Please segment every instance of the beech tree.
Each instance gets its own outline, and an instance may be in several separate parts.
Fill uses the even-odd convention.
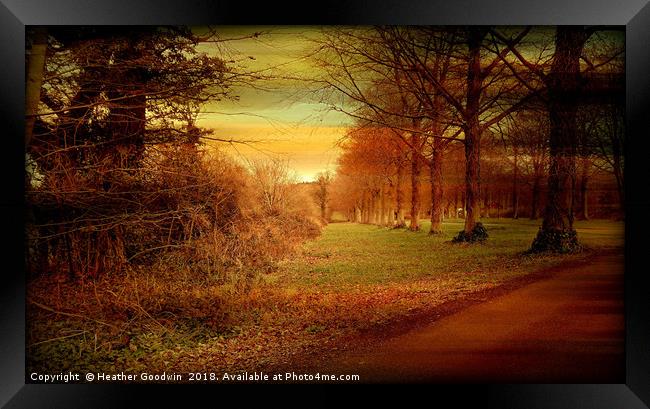
[[[338,177],[334,184],[337,188],[337,202],[353,208],[350,212],[355,214],[355,221],[389,227],[402,227],[404,222],[402,209],[400,208],[403,195],[401,186],[406,152],[399,139],[395,137],[392,131],[381,127],[360,125],[350,131],[341,145],[343,152],[339,159]]]
[[[503,59],[510,51],[506,48],[488,48],[488,46],[505,41],[514,44],[518,43],[527,35],[526,31],[515,33],[509,36],[502,34],[502,39],[498,39],[494,36],[488,36],[491,32],[490,27],[475,27],[451,29],[453,35],[447,38],[455,45],[450,48],[456,66],[457,80],[442,82],[432,73],[423,57],[434,51],[429,46],[431,37],[444,33],[450,29],[430,28],[420,28],[420,35],[411,35],[411,29],[392,29],[391,38],[399,47],[402,66],[412,68],[445,102],[454,115],[455,122],[462,132],[466,159],[465,174],[466,214],[464,230],[457,237],[457,241],[474,241],[478,236],[474,232],[480,212],[479,202],[480,186],[480,175],[479,171],[481,138],[484,132],[524,105],[534,95],[529,93],[521,95],[520,86],[505,75]],[[485,237],[485,231],[480,229],[480,239]]]
[[[409,230],[419,230],[420,203],[422,170],[423,166],[429,166],[430,177],[437,181],[432,186],[432,233],[439,233],[442,216],[442,174],[440,165],[445,146],[459,134],[450,136],[445,133],[450,127],[443,123],[445,112],[444,100],[435,94],[435,90],[425,84],[414,84],[413,73],[408,73],[397,54],[398,50],[388,37],[386,29],[380,27],[366,30],[344,30],[328,37],[321,47],[329,53],[320,59],[320,66],[327,70],[328,76],[320,81],[326,84],[325,90],[342,94],[352,103],[353,108],[335,104],[333,108],[342,111],[355,118],[392,130],[410,149],[410,167],[411,201]],[[445,82],[451,57],[447,50],[450,46],[446,38],[441,37],[435,46],[441,52],[429,54],[431,59],[427,60],[439,81]]]
[[[555,29],[552,59],[548,68],[530,61],[513,43],[504,39],[497,34],[512,52],[518,63],[535,76],[544,92],[544,99],[549,118],[549,150],[550,158],[547,197],[542,226],[531,247],[531,251],[554,251],[563,252],[574,251],[580,248],[574,227],[576,172],[576,158],[578,154],[578,129],[577,116],[580,106],[587,104],[600,104],[620,99],[622,89],[620,72],[616,72],[616,64],[611,63],[622,57],[621,43],[607,50],[605,55],[597,55],[598,59],[593,61],[584,53],[585,45],[593,34],[604,29],[596,26],[584,27],[559,26]],[[536,87],[521,76],[512,63],[506,63],[520,81],[530,88]],[[584,70],[580,65],[585,60]]]
[[[488,43],[503,42],[493,37],[488,41],[489,27],[460,28],[412,27],[381,27],[360,33],[352,31],[339,35],[328,43],[328,49],[335,50],[338,60],[330,62],[330,66],[339,62],[338,68],[344,72],[331,77],[327,85],[359,104],[370,108],[375,116],[374,121],[408,132],[409,138],[405,141],[413,149],[423,138],[416,135],[425,134],[424,138],[455,139],[462,131],[466,154],[466,209],[465,229],[458,239],[471,241],[475,238],[473,233],[479,214],[479,166],[480,138],[484,131],[497,123],[524,104],[530,95],[521,96],[519,83],[505,80],[503,58],[510,50],[504,46],[490,59],[484,51]],[[406,89],[417,102],[417,111],[400,112],[373,98],[364,89],[364,80],[356,75],[365,66],[362,76],[369,71],[378,75],[383,82],[393,81],[400,92]],[[433,183],[432,232],[437,232],[442,208],[439,190],[434,190],[442,183]],[[443,151],[442,146],[431,150],[432,177],[436,179],[441,175],[433,159]],[[504,39],[516,45],[526,34],[526,30]],[[395,125],[395,117],[407,118],[412,121],[403,125]],[[449,126],[459,128],[451,136],[442,134]],[[417,175],[419,162],[412,163],[412,176]],[[408,86],[401,86],[403,80]]]

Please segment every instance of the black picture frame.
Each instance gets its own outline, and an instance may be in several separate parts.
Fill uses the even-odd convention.
[[[468,404],[504,408],[648,408],[650,400],[650,293],[646,278],[646,237],[650,231],[648,216],[650,203],[647,185],[650,167],[648,163],[650,114],[650,5],[647,0],[628,0],[623,3],[605,0],[490,0],[420,0],[416,1],[384,0],[372,3],[360,0],[331,2],[316,6],[305,3],[291,6],[270,2],[255,4],[247,1],[163,0],[115,0],[111,1],[51,0],[0,0],[0,39],[2,138],[1,146],[3,171],[0,178],[0,216],[6,243],[0,247],[4,285],[0,288],[0,404],[10,408],[29,407],[119,407],[133,405],[132,394],[144,390],[131,385],[51,385],[25,384],[25,282],[23,249],[24,167],[23,129],[24,121],[24,38],[26,25],[36,25],[179,24],[188,25],[221,24],[235,25],[334,24],[539,25],[624,25],[626,29],[626,106],[627,128],[626,167],[626,261],[625,284],[626,336],[626,383],[610,385],[426,385],[421,394],[440,403],[451,397],[457,405]],[[153,394],[149,385],[142,385],[148,398],[187,399],[187,395],[176,392],[176,386],[167,386]],[[211,385],[209,394],[222,393],[226,385]],[[382,389],[372,395],[381,397],[388,393]],[[247,400],[251,395],[246,391],[242,399]]]

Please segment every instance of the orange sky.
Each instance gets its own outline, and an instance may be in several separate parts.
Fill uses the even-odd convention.
[[[235,89],[240,101],[221,101],[207,105],[197,125],[214,130],[214,136],[219,138],[257,141],[248,145],[237,144],[231,145],[216,143],[219,147],[245,162],[270,157],[277,157],[288,160],[298,179],[302,181],[312,181],[318,173],[327,170],[335,170],[339,151],[335,144],[343,135],[350,119],[342,114],[328,111],[326,105],[321,103],[312,95],[305,91],[305,85],[297,81],[273,80],[260,83],[268,90],[257,90],[245,87]],[[217,29],[221,38],[234,38],[243,37],[255,32],[263,32],[258,38],[225,42],[230,57],[247,70],[270,69],[274,76],[308,77],[318,72],[310,60],[304,57],[314,46],[312,40],[318,38],[320,29],[316,27],[282,26],[278,27],[264,26],[226,26]],[[209,53],[218,53],[217,44],[201,44],[198,50]]]

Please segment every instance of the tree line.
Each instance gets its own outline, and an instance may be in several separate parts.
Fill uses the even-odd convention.
[[[443,217],[449,214],[453,196],[454,210],[463,209],[464,227],[454,240],[471,242],[488,237],[478,218],[502,207],[504,186],[509,184],[511,216],[519,217],[522,185],[530,184],[529,217],[542,216],[542,224],[531,250],[571,251],[579,248],[573,220],[589,217],[589,181],[607,185],[611,178],[621,210],[624,204],[623,157],[624,142],[623,111],[624,44],[622,34],[617,27],[469,27],[357,27],[326,30],[314,58],[324,74],[315,80],[321,97],[335,110],[346,113],[356,122],[341,143],[343,153],[333,189],[346,192],[347,204],[340,203],[351,220],[400,227],[408,225],[409,230],[419,230],[419,217],[426,212],[431,217],[431,234],[440,234]],[[423,180],[427,180],[428,194],[422,192]],[[427,195],[426,207],[420,200]]]

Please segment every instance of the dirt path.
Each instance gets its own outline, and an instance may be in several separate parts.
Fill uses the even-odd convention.
[[[605,255],[594,258],[590,264],[554,272],[550,277],[468,308],[364,350],[349,353],[332,363],[331,367],[342,373],[360,373],[362,382],[483,382],[487,383],[522,382],[547,383],[561,382],[592,383],[624,383],[624,320],[623,297],[623,258],[616,255]]]

